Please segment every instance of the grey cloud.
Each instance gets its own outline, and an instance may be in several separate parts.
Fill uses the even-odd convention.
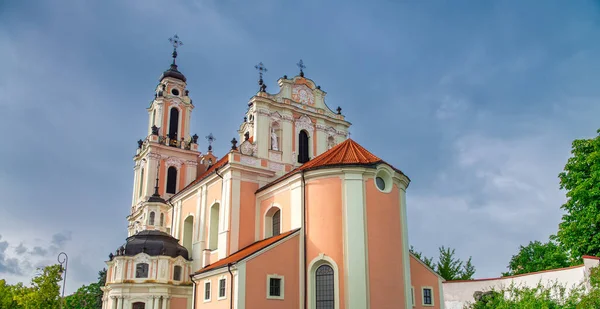
[[[20,268],[18,260],[14,258],[6,258],[5,252],[9,245],[7,241],[0,241],[0,273],[5,273],[18,275],[22,274],[21,268]],[[3,238],[0,234],[0,240]]]
[[[48,250],[43,248],[39,246],[35,246],[31,251],[30,253],[33,255],[42,256],[44,256],[48,254]]]
[[[51,243],[57,247],[59,248],[63,248],[66,243],[71,240],[72,236],[72,232],[68,231],[69,232],[61,233],[57,233],[52,236],[52,240]]]
[[[27,250],[27,248],[22,244],[24,243],[20,243],[15,249],[15,253],[19,255],[24,254]]]

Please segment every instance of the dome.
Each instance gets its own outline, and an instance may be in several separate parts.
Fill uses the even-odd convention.
[[[168,70],[165,71],[161,76],[160,80],[165,79],[163,78],[170,77],[174,78],[184,81],[182,82],[186,82],[186,78],[182,73],[177,70],[177,65],[173,63]]]
[[[152,256],[169,256],[174,258],[180,256],[190,261],[188,250],[179,244],[177,239],[166,233],[155,230],[145,230],[139,232],[136,234],[127,238],[126,244],[117,251],[117,255],[134,256],[142,252]]]

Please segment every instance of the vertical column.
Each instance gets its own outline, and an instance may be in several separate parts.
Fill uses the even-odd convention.
[[[234,252],[238,251],[239,241],[240,207],[241,201],[240,202],[241,182],[241,171],[232,171],[231,188],[231,198],[230,203],[231,207],[231,225],[229,228],[230,248],[229,252]]]
[[[154,297],[156,296],[149,296],[148,301],[148,303],[147,301],[149,308],[147,309],[155,309],[154,306]]]
[[[138,190],[139,190],[138,186],[140,166],[136,161],[136,165],[134,167],[134,178],[133,182],[132,199],[132,206],[136,205],[137,204],[138,194]]]
[[[118,309],[123,309],[124,307],[124,298],[123,296],[119,296],[118,301]]]
[[[410,308],[411,304],[412,294],[411,290],[410,261],[408,239],[407,217],[406,200],[406,195],[405,188],[400,184],[400,209],[402,232],[402,247],[403,249],[402,254],[402,258],[404,277],[405,294],[406,304],[407,308]],[[441,289],[439,293],[444,293]]]
[[[162,299],[162,309],[166,309],[168,308],[167,304],[169,297],[167,296],[163,296]]]
[[[206,237],[205,233],[207,206],[207,189],[205,184],[201,188],[201,200],[198,232],[199,236],[199,240],[200,252],[201,256],[200,258],[202,267],[206,266],[205,259],[205,255],[204,251],[206,248]],[[198,269],[201,267],[197,267],[194,264],[194,269]]]
[[[159,296],[155,296],[154,299],[153,304],[153,308],[156,309],[160,309],[159,306],[159,298],[160,300]]]
[[[289,120],[285,119],[281,122],[282,134],[281,132],[282,138],[281,145],[280,145],[282,153],[282,161],[285,163],[292,163],[296,161],[291,161],[292,155],[292,143],[294,139],[293,135],[292,122]]]
[[[142,197],[152,195],[154,191],[155,181],[157,177],[157,167],[161,156],[158,154],[149,154],[147,163],[145,165],[144,180],[144,184],[143,188]],[[158,188],[163,192],[164,188]],[[162,182],[159,182],[159,186],[160,184]]]
[[[116,296],[111,296],[110,298],[111,302],[110,300],[111,309],[117,309],[117,300]]]
[[[195,180],[197,171],[197,163],[195,162],[186,161],[185,165],[183,166],[186,168],[185,181],[185,182],[181,188],[183,188],[190,184],[191,182]]]
[[[367,274],[368,268],[366,252],[366,222],[364,205],[363,180],[362,172],[346,172],[344,182],[344,191],[345,197],[343,202],[344,230],[345,283],[346,289],[345,293],[347,301],[347,309],[361,308],[362,309],[369,308],[368,299]]]
[[[229,219],[231,204],[230,200],[231,188],[231,181],[232,175],[231,170],[223,175],[223,183],[222,188],[221,204],[219,209],[218,246],[218,258],[221,259],[227,257],[227,252],[229,236]]]
[[[269,129],[270,125],[270,117],[264,114],[259,111],[257,106],[256,120],[254,121],[255,125],[255,132],[254,139],[258,145],[258,158],[268,158],[268,151],[270,139]]]

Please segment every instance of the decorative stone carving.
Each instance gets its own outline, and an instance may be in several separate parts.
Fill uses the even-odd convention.
[[[305,85],[295,85],[292,89],[292,100],[299,102],[303,104],[312,105],[314,104],[314,96],[311,89]]]
[[[157,153],[153,153],[151,152],[147,154],[147,157],[150,159],[157,160],[162,158],[162,155],[161,155]]]
[[[298,133],[301,130],[307,130],[309,133],[314,131],[314,126],[310,118],[304,115],[303,114],[300,118],[295,121],[296,132]]]
[[[253,145],[248,141],[250,140],[245,140],[240,146],[240,150],[242,154],[246,155],[251,156],[254,154],[254,149]]]
[[[190,160],[187,160],[186,162],[185,160],[185,164],[188,166],[196,166],[198,165],[197,161]]]
[[[278,137],[275,131],[275,128],[273,127],[271,127],[271,146],[272,150],[278,151],[279,150],[278,141]]]
[[[182,165],[184,162],[185,161],[179,158],[174,157],[170,157],[166,160],[166,164],[168,168],[170,166],[174,166],[178,169],[180,169]]]
[[[281,161],[282,157],[281,153],[274,152],[270,152],[269,154],[269,158],[270,160]]]
[[[258,160],[252,157],[244,156],[243,155],[240,159],[240,162],[249,165],[256,166],[258,161]]]
[[[273,122],[274,121],[278,121],[282,119],[282,117],[280,113],[276,111],[275,111],[271,113],[270,116]]]
[[[268,163],[268,167],[270,170],[277,171],[283,171],[284,167],[284,165],[279,163],[271,162]]]

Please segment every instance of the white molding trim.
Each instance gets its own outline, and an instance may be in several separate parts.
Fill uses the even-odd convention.
[[[227,299],[227,290],[228,292],[227,284],[228,280],[226,275],[223,275],[219,277],[217,281],[217,300],[223,300]],[[223,296],[220,295],[220,291],[221,291],[220,287],[220,283],[223,279],[225,282],[225,295]]]
[[[422,306],[431,307],[435,306],[434,288],[430,286],[422,286],[421,289],[421,302]],[[425,300],[424,291],[426,289],[430,289],[431,291],[431,304],[425,304]]]
[[[404,282],[404,286],[410,286],[412,283],[410,269],[410,252],[408,242],[408,232],[407,221],[406,196],[406,192],[403,188],[399,189],[400,201],[400,222],[402,230],[402,258],[403,264]],[[405,289],[405,296],[406,302],[405,306],[410,309],[410,291],[407,289]]]
[[[412,297],[411,299],[412,303],[412,307],[416,307],[416,303],[415,296],[414,286],[411,286],[411,291]]]
[[[246,288],[246,265],[245,261],[240,263],[236,264],[236,271],[237,277],[236,275],[235,291],[237,295],[237,299],[234,303],[234,309],[245,309],[246,293],[245,286]]]
[[[285,288],[285,283],[284,276],[279,275],[275,274],[267,274],[266,283],[267,288],[266,291],[266,298],[268,299],[283,300],[284,298],[285,292],[284,294]],[[270,279],[281,279],[280,284],[280,295],[278,296],[270,295]]]
[[[445,303],[443,289],[443,281],[444,281],[440,276],[438,279],[438,288],[439,298],[439,303],[440,309],[444,309],[445,307]]]
[[[272,210],[275,208],[279,210],[280,214],[280,235],[281,233],[282,219],[283,217],[282,212],[283,214],[283,209],[279,203],[272,203],[265,211],[262,215],[261,219],[263,222],[263,235],[262,239],[266,239],[273,236],[272,233],[273,227],[272,216],[276,211],[277,210]],[[268,214],[271,213],[270,215]],[[260,225],[260,220],[259,223]]]
[[[333,268],[334,272],[334,309],[340,309],[340,298],[339,294],[340,290],[339,281],[339,275],[340,277],[339,269],[337,265],[334,260],[327,256],[322,253],[313,259],[310,263],[308,269],[307,284],[308,288],[307,290],[308,295],[307,299],[309,303],[307,304],[307,308],[312,309],[316,308],[316,294],[315,296],[316,285],[315,272],[318,267],[324,264],[327,264]],[[345,304],[348,306],[348,303]],[[344,293],[348,293],[347,291]]]
[[[202,295],[203,302],[210,302],[212,297],[213,290],[212,289],[212,283],[210,279],[207,279],[203,281],[203,297]],[[206,298],[207,284],[208,282],[209,297],[208,299]]]

